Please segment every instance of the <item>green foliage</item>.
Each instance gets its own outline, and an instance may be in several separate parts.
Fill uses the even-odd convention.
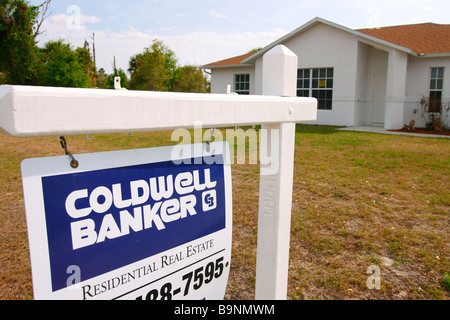
[[[258,48],[254,48],[247,52],[250,53],[256,53],[256,52],[261,50],[264,48],[260,47],[256,47]]]
[[[450,291],[450,273],[446,273],[442,279],[441,280],[441,285],[448,291]]]
[[[129,87],[131,89],[138,90],[161,91],[172,91],[177,68],[177,60],[174,52],[172,51],[160,41],[154,39],[152,46],[144,50],[144,52],[131,57],[128,71],[130,72],[131,76]]]
[[[209,86],[204,75],[200,69],[194,66],[188,66],[178,67],[177,59],[174,52],[161,42],[163,41],[155,40],[150,48],[146,48],[143,52],[131,57],[128,70],[131,75],[129,85],[129,89],[136,90],[161,91],[190,92],[195,92],[204,93],[209,91]]]
[[[41,53],[35,42],[35,32],[34,27],[37,22],[37,17],[39,13],[39,8],[34,6],[29,6],[27,2],[22,0],[0,0],[0,72],[2,72],[6,83],[13,84],[35,85],[40,83],[40,75],[44,67],[41,57]]]
[[[88,75],[89,79],[88,83],[88,87],[94,87],[97,81],[98,75],[93,61],[89,50],[86,46],[83,48],[80,47],[75,50],[75,52],[78,58],[78,61],[82,68],[84,72]]]
[[[35,39],[47,11],[50,0],[45,1],[41,6],[31,6],[27,0],[0,0],[0,84],[25,85],[38,85],[60,87],[83,87],[114,88],[114,77],[121,76],[121,87],[137,90],[189,92],[199,92],[204,93],[210,91],[209,84],[201,70],[194,66],[187,66],[179,67],[175,53],[161,41],[155,39],[151,46],[130,59],[129,64],[130,80],[122,69],[114,69],[113,73],[109,75],[102,69],[97,71],[87,44],[83,47],[73,49],[70,44],[60,40],[47,42],[43,49],[39,48]]]
[[[42,50],[38,47],[35,39],[39,24],[38,17],[40,10],[40,6],[32,6],[25,0],[0,0],[0,83],[6,83],[14,85],[37,85],[71,87],[92,87],[96,79],[96,72],[88,49],[84,48],[72,49],[70,45],[61,41],[49,41]]]
[[[46,44],[43,50],[45,56],[46,66],[45,74],[43,84],[47,86],[62,87],[89,87],[90,79],[88,74],[85,69],[77,52],[72,49],[70,45],[61,40],[56,41],[51,41]]]
[[[207,81],[203,73],[200,68],[193,66],[188,65],[183,67],[179,68],[178,73],[178,78],[173,87],[173,91],[178,92],[188,92],[207,93],[209,89]]]
[[[101,68],[98,70],[96,82],[96,87],[102,89],[106,89],[107,87],[108,76],[103,68]]]

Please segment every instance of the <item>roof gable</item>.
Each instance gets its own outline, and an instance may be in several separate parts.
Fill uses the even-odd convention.
[[[368,40],[402,51],[415,56],[420,55],[450,55],[450,25],[443,25],[431,23],[427,23],[411,25],[406,25],[387,27],[368,29],[360,29],[354,30],[324,19],[317,17],[275,41],[257,52],[251,52],[247,54],[216,62],[203,66],[205,68],[228,67],[242,65],[249,65],[253,64],[255,60],[262,56],[272,48],[279,44],[283,44],[309,30],[318,24],[322,23],[362,38]]]
[[[389,46],[402,51],[406,52],[410,54],[414,54],[414,52],[410,49],[394,43],[391,43],[387,41],[359,31],[355,30],[349,28],[335,23],[321,18],[317,17],[312,20],[301,26],[290,33],[279,39],[267,46],[262,50],[247,58],[242,61],[242,63],[251,63],[258,58],[263,55],[272,48],[277,45],[282,44],[298,36],[319,24],[324,24],[353,35],[385,45]]]

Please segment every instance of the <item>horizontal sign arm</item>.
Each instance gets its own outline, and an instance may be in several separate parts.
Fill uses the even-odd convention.
[[[110,133],[168,130],[183,128],[193,128],[195,123],[199,122],[205,127],[222,127],[280,123],[294,123],[316,121],[316,99],[306,98],[267,96],[250,96],[211,94],[178,93],[91,89],[15,86],[0,86],[0,128],[9,135],[19,137]]]

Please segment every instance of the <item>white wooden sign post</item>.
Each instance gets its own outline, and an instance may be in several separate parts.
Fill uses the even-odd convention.
[[[294,163],[295,133],[296,123],[279,123],[277,124],[266,124],[261,127],[272,133],[278,132],[278,139],[268,139],[266,143],[261,143],[261,154],[273,153],[278,148],[278,164],[273,171],[261,164],[258,228],[256,286],[256,299],[267,300],[283,300],[287,298],[287,292],[290,234]],[[290,97],[296,97],[297,67],[298,63],[297,56],[284,46],[277,46],[263,56],[263,94]]]
[[[261,125],[269,134],[262,136],[260,156],[271,154],[272,164],[267,166],[261,161],[257,262],[256,299],[286,299],[287,291],[290,228],[295,138],[295,123],[315,121],[317,116],[317,100],[312,98],[296,98],[297,57],[284,46],[277,46],[266,54],[263,61],[263,96],[170,93],[133,91],[16,86],[0,86],[0,129],[7,134],[17,137],[46,136],[65,136],[79,134],[90,134],[170,130],[182,128],[190,129],[200,122],[204,128],[218,128],[251,125]]]

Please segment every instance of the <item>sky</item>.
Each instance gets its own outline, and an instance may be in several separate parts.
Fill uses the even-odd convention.
[[[114,57],[118,68],[127,70],[130,57],[141,52],[156,39],[163,41],[176,55],[180,65],[195,65],[199,66],[246,53],[252,49],[265,46],[313,19],[319,17],[350,28],[366,28],[430,22],[450,25],[450,0],[308,0],[257,0],[132,0],[128,1],[110,0],[53,0],[50,7],[49,14],[40,30],[45,32],[38,37],[39,45],[43,46],[47,41],[64,39],[75,47],[82,46],[87,39],[92,47],[92,34],[95,33],[96,60],[98,68],[104,68],[107,73],[112,73]],[[44,0],[29,0],[30,5],[38,5]]]

